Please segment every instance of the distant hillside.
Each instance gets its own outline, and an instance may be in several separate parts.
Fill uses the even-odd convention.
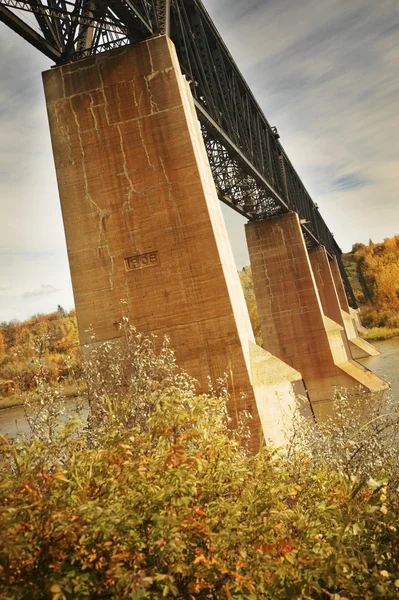
[[[24,322],[13,321],[0,323],[0,396],[8,396],[18,392],[24,392],[32,389],[36,386],[35,378],[40,371],[48,381],[57,382],[67,378],[71,368],[76,369],[80,363],[80,351],[78,341],[78,335],[75,311],[67,313],[60,306],[56,312],[46,315],[37,315]]]
[[[369,245],[359,244],[354,244],[351,252],[343,255],[343,261],[362,313],[362,319],[365,327],[385,327],[391,329],[399,328],[399,235],[392,238],[386,238],[384,242],[375,244],[370,240]]]

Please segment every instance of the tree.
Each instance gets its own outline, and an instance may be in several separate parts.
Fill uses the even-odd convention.
[[[6,348],[3,334],[2,334],[0,330],[0,366],[6,355]]]
[[[383,243],[375,244],[370,240],[369,245],[355,244],[352,253],[343,256],[349,277],[361,307],[364,324],[371,327],[386,327],[392,329],[399,328],[399,236],[385,239]]]
[[[57,310],[57,312],[61,319],[67,316],[67,313],[64,308],[60,305],[58,305]]]

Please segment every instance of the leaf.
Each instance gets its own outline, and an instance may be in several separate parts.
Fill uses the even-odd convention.
[[[50,590],[52,594],[52,600],[60,600],[62,592],[62,591],[61,587],[57,584],[53,584],[50,588]]]

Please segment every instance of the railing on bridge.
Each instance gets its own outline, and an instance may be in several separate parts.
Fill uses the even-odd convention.
[[[55,62],[60,64],[133,43],[161,33],[168,33],[174,41],[182,70],[190,84],[202,130],[209,160],[220,199],[250,219],[265,219],[293,210],[299,214],[306,242],[309,247],[322,243],[332,259],[336,255],[351,304],[356,307],[356,301],[340,257],[341,251],[335,240],[280,143],[276,129],[271,127],[200,0],[26,0],[0,0],[0,19]],[[40,34],[20,17],[26,11],[34,14]]]

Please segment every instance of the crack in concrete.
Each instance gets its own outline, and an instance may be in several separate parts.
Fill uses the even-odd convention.
[[[150,80],[151,82],[150,75],[144,77],[146,88],[150,102],[151,110],[151,115],[155,114],[160,112],[160,111],[152,93],[150,82]]]
[[[148,41],[146,41],[147,50],[150,62],[151,73],[155,71],[151,53],[150,46]]]
[[[98,129],[98,123],[93,109],[94,105],[94,99],[91,93],[89,91],[90,102],[90,106],[89,108],[93,119],[94,125],[94,129],[96,132],[98,138],[100,138],[99,132]]]
[[[69,99],[71,109],[77,129],[77,132],[82,159],[82,171],[85,191],[85,195],[90,204],[94,209],[98,216],[99,220],[99,227],[97,245],[97,253],[102,248],[107,247],[107,251],[110,262],[110,270],[109,275],[110,281],[113,287],[114,265],[113,258],[111,257],[108,246],[108,242],[105,244],[101,244],[101,240],[103,235],[105,219],[109,218],[110,214],[108,210],[101,208],[93,199],[89,191],[89,185],[85,163],[85,152],[81,132],[80,124],[77,115],[74,110],[71,99]]]
[[[110,125],[110,119],[108,109],[108,103],[105,92],[105,86],[101,70],[101,65],[97,66],[97,67],[101,84],[101,91],[104,101],[104,108],[107,124]]]
[[[133,235],[128,218],[128,214],[133,212],[131,200],[133,195],[138,193],[130,176],[127,165],[127,160],[124,146],[122,133],[119,125],[117,125],[117,129],[119,134],[120,143],[120,147],[123,160],[123,171],[126,181],[128,185],[127,190],[127,195],[126,199],[123,203],[122,208],[122,212],[131,243],[133,244]]]
[[[64,76],[64,70],[65,69],[61,68],[61,72],[60,74],[62,83],[63,97],[66,98],[66,92]]]
[[[168,176],[167,172],[166,171],[164,162],[161,156],[159,156],[159,160],[161,164],[163,173],[166,181],[169,187],[172,188],[172,183]]]
[[[173,66],[156,71],[152,71],[150,75],[146,76],[146,78],[149,82],[150,81],[156,77],[156,76],[161,75],[167,74],[175,69],[174,68]]]
[[[110,287],[110,291],[114,291],[114,280],[115,270],[114,257],[111,255],[108,242],[107,243],[97,247],[98,254],[101,250],[106,250],[107,255],[110,262],[111,268],[111,269],[108,274],[108,276]]]
[[[121,110],[121,99],[119,91],[119,84],[118,84],[114,87],[116,87],[117,105],[117,109],[120,120],[121,121],[122,121]]]
[[[142,112],[141,109],[143,94],[145,92],[141,91],[140,97],[138,102],[137,100],[136,89],[135,83],[136,79],[135,75],[131,81],[131,85],[133,94],[133,98],[134,104],[138,110],[139,118],[143,118]]]
[[[149,166],[155,171],[157,170],[151,161],[150,157],[143,133],[143,129],[142,122],[140,119],[138,122],[138,126],[140,138],[142,145],[142,147],[145,153],[147,160]]]

